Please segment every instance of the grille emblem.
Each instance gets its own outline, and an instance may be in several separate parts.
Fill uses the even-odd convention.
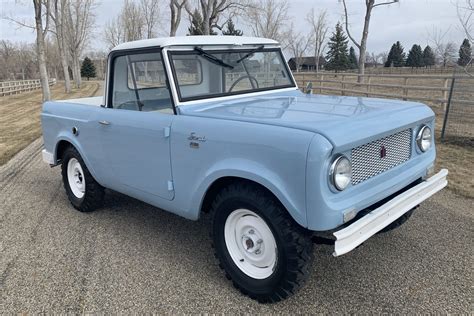
[[[386,157],[387,153],[386,149],[384,145],[382,145],[380,149],[380,158],[382,159]]]

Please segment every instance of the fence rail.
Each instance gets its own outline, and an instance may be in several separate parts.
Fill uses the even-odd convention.
[[[35,79],[33,80],[26,80],[12,81],[8,81],[0,82],[0,96],[4,96],[9,95],[16,94],[36,89],[41,88],[41,83],[39,79]],[[56,84],[56,79],[49,79],[49,86]]]
[[[472,77],[460,75],[453,76],[453,74],[447,75],[428,75],[392,74],[388,75],[384,74],[368,74],[362,75],[350,73],[328,73],[324,72],[316,73],[301,72],[293,74],[300,88],[304,88],[310,81],[313,84],[312,88],[313,92],[323,93],[323,91],[328,91],[332,93],[340,93],[341,95],[352,94],[367,96],[395,98],[406,100],[424,101],[431,102],[437,105],[440,104],[445,107],[448,103],[450,87],[453,78],[469,79]],[[461,104],[474,105],[474,98],[470,97],[453,100],[451,101]]]

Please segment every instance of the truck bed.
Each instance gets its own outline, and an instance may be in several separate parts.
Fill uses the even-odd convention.
[[[103,96],[99,96],[95,97],[90,97],[71,99],[59,100],[55,100],[56,102],[69,103],[77,103],[87,105],[101,106],[103,103]]]

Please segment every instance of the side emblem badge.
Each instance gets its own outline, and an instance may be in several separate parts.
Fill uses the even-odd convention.
[[[200,147],[199,143],[206,142],[206,138],[205,137],[197,136],[195,132],[192,132],[188,138],[189,141],[190,139],[190,147],[196,149]]]
[[[382,159],[386,157],[387,153],[386,149],[384,145],[382,145],[380,149],[380,158]]]

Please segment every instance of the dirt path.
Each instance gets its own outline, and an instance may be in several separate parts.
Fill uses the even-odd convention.
[[[41,101],[41,90],[4,97],[0,97],[0,165],[5,163],[18,152],[24,148],[41,135],[40,115],[42,102]],[[64,93],[64,83],[59,83],[51,87],[52,98],[57,100],[60,99],[84,97],[102,95],[102,82],[94,81],[85,81],[81,89],[75,89],[69,94]]]

